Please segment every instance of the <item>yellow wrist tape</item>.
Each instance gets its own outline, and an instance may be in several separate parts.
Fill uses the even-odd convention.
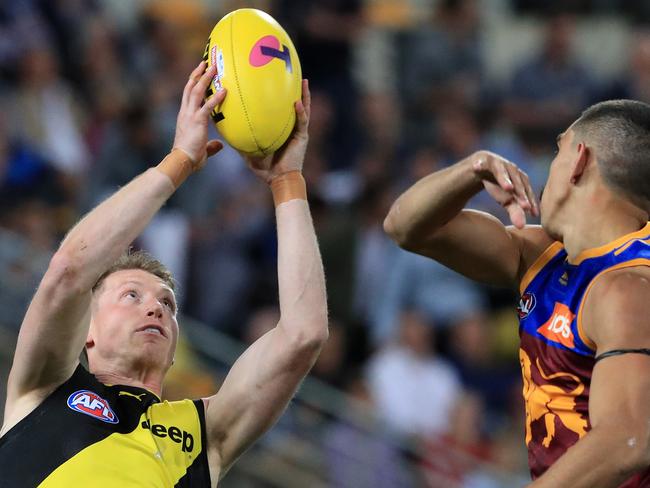
[[[176,188],[178,188],[183,182],[193,171],[193,164],[191,158],[182,150],[175,148],[157,165],[157,169],[169,177]]]
[[[307,200],[306,185],[305,181],[300,171],[294,170],[280,175],[271,180],[270,186],[273,196],[274,203],[276,208],[281,204],[295,199]]]

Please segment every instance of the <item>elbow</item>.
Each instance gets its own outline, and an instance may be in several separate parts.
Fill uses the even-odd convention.
[[[297,356],[304,357],[315,358],[320,352],[329,338],[329,331],[327,318],[324,319],[320,318],[309,322],[308,326],[303,322],[302,326],[296,327],[290,327],[293,331],[289,337],[291,348]]]
[[[384,220],[383,225],[384,232],[402,249],[415,252],[418,247],[419,238],[412,230],[405,226],[397,223],[392,208],[391,211]]]
[[[620,428],[620,426],[612,426],[611,430],[605,434],[604,439],[610,439],[610,442],[603,443],[605,447],[610,454],[608,457],[612,464],[612,469],[618,471],[619,476],[626,478],[646,469],[650,466],[650,430],[647,426],[636,428],[638,426],[631,426],[628,428]],[[595,427],[592,431],[599,431]]]
[[[383,222],[383,229],[386,234],[397,244],[401,247],[406,247],[408,244],[408,234],[402,226],[400,226],[395,215],[395,206],[393,206],[385,218]]]
[[[303,351],[319,353],[329,338],[328,320],[326,319],[320,319],[314,322],[312,329],[306,332],[299,337],[297,343],[297,347]]]
[[[646,432],[636,431],[628,434],[624,439],[621,457],[622,467],[628,475],[632,475],[640,471],[647,469],[650,465],[650,433]]]

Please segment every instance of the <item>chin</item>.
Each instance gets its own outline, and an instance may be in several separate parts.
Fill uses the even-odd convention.
[[[136,358],[136,362],[143,366],[150,368],[161,369],[165,371],[169,368],[169,362],[166,357],[166,355],[164,355],[159,351],[151,350],[147,351],[144,347],[140,355]]]
[[[562,241],[562,236],[560,232],[551,224],[543,219],[542,220],[541,225],[543,229],[546,233],[548,235],[553,239],[557,241]]]

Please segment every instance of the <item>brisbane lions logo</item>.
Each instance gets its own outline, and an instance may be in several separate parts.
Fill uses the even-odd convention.
[[[538,357],[534,365],[524,349],[520,349],[520,362],[522,369],[524,384],[523,391],[526,409],[526,442],[527,446],[533,439],[533,424],[543,421],[545,435],[541,443],[547,449],[558,433],[555,428],[559,427],[577,434],[579,438],[586,434],[588,427],[587,421],[576,409],[576,398],[584,393],[585,386],[578,377],[566,372],[558,372],[550,374],[545,372]],[[559,424],[555,422],[559,419]]]
[[[517,308],[518,315],[520,320],[525,318],[532,312],[536,305],[536,298],[533,293],[527,292],[521,296]]]

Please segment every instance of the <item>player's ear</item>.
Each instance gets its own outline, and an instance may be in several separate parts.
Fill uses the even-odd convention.
[[[586,169],[588,164],[591,151],[583,141],[577,144],[575,156],[572,166],[570,180],[572,184],[577,184],[580,180],[584,173]]]

